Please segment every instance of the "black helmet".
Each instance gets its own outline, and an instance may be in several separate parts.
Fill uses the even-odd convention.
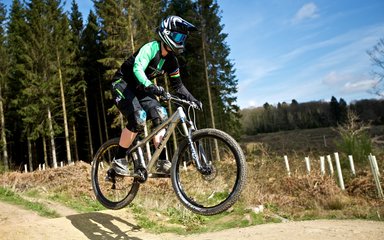
[[[188,22],[180,17],[176,16],[169,16],[163,20],[157,30],[157,32],[161,39],[174,53],[178,54],[183,52],[185,45],[185,41],[190,31],[195,31],[198,29],[194,25]]]

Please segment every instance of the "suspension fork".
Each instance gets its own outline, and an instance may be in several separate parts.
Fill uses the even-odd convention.
[[[182,126],[187,137],[188,145],[191,152],[192,158],[196,165],[198,171],[202,173],[202,174],[206,173],[206,166],[203,165],[200,158],[194,143],[192,140],[192,133],[195,129],[192,123],[186,122],[184,118],[181,119]],[[189,127],[187,127],[187,124],[188,123]],[[205,157],[204,155],[203,159]]]

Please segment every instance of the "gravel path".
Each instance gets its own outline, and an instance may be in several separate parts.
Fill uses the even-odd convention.
[[[0,239],[9,240],[22,240],[26,239],[30,240],[59,239],[74,239],[78,240],[87,239],[97,240],[106,239],[153,240],[190,240],[194,239],[205,240],[212,240],[216,239],[225,240],[231,240],[235,239],[242,240],[258,239],[269,240],[281,239],[288,240],[359,240],[380,240],[384,239],[384,222],[378,222],[358,220],[323,220],[260,225],[251,227],[237,229],[230,229],[218,232],[181,236],[173,234],[154,234],[148,233],[137,227],[135,222],[128,212],[123,210],[117,211],[107,211],[68,215],[64,217],[52,219],[48,219],[41,217],[34,213],[20,208],[20,207],[0,202]]]

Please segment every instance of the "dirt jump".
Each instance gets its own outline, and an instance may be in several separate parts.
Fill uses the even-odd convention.
[[[178,239],[189,240],[197,239],[202,240],[212,240],[216,239],[225,240],[230,240],[237,239],[242,240],[259,239],[268,240],[283,239],[288,240],[292,239],[299,240],[361,240],[375,240],[384,239],[384,222],[379,222],[359,220],[321,220],[258,225],[253,227],[229,229],[223,231],[183,236],[169,233],[157,234],[149,233],[139,227],[127,210],[111,211],[111,210],[81,214],[77,214],[70,211],[61,210],[61,214],[67,215],[61,218],[49,219],[39,216],[35,213],[10,204],[0,202],[0,239],[9,240],[23,240],[28,239],[32,240],[53,239],[77,239],[75,240],[88,239],[96,240],[107,239],[152,240],[174,240]]]

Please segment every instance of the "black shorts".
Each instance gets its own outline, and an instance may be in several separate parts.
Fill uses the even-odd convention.
[[[154,125],[156,126],[160,124],[167,119],[167,113],[165,108],[159,103],[154,95],[141,90],[136,89],[132,89],[128,86],[124,89],[119,89],[113,86],[112,89],[114,99],[116,105],[119,110],[128,121],[127,126],[128,129],[133,132],[141,132],[145,125],[147,119],[151,119]],[[122,90],[122,94],[120,94],[121,90]]]

